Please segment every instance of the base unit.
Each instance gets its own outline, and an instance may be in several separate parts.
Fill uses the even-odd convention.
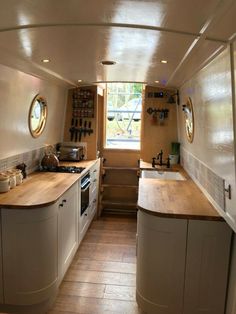
[[[64,193],[63,197],[61,197],[57,203],[58,205],[58,258],[59,280],[59,284],[64,276],[75,254],[78,247],[78,185],[76,182],[69,190]]]
[[[229,263],[231,231],[227,224],[223,222],[211,221],[202,221],[190,220],[188,224],[188,236],[186,262],[184,302],[184,314],[206,314],[221,314],[225,313],[225,302],[227,287],[228,267]]]
[[[12,305],[30,305],[42,303],[48,301],[52,295],[56,293],[58,286],[58,259],[57,255],[58,237],[58,230],[57,226],[58,220],[58,214],[57,203],[52,206],[30,210],[20,210],[2,209],[2,227],[3,261],[4,304]]]
[[[137,251],[137,302],[142,309],[149,314],[180,314],[182,310],[182,305],[184,286],[185,257],[187,224],[186,220],[162,218],[157,218],[139,211],[138,214],[138,228]]]
[[[146,313],[151,314],[224,314],[230,252],[230,248],[232,231],[224,221],[212,221],[165,218],[155,216],[139,211],[138,216],[137,257],[137,301],[142,310]]]

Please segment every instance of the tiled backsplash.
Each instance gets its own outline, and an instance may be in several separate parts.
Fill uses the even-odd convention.
[[[0,160],[0,172],[16,167],[18,164],[25,163],[27,166],[26,170],[27,174],[31,173],[37,169],[44,154],[45,148],[45,146],[40,148],[10,157]]]
[[[28,175],[36,170],[37,170],[44,155],[46,148],[52,146],[56,149],[56,144],[52,145],[44,145],[43,147],[30,151],[3,159],[0,159],[0,172],[1,172],[14,168],[18,165],[24,162],[27,166],[26,171]],[[81,142],[80,141],[79,146],[83,146],[84,152],[84,158],[86,161],[87,157],[87,143],[85,142]],[[62,144],[74,146],[74,143],[70,142],[65,142]]]
[[[224,185],[224,180],[216,174],[204,164],[185,149],[181,147],[181,164],[186,171],[188,172],[191,177],[197,181],[200,185],[210,196],[217,205],[223,210],[225,210],[225,206]]]

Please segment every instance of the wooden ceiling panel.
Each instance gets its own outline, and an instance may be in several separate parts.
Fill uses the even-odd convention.
[[[102,81],[138,81],[153,84],[154,80],[159,80],[160,84],[172,87],[177,87],[205,64],[230,40],[235,37],[234,17],[236,13],[236,5],[235,0],[124,0],[69,0],[23,0],[3,0],[1,4],[0,19],[0,61],[4,64],[34,75],[74,85],[81,78],[85,84]],[[104,59],[117,61],[117,65],[110,67],[104,67],[99,62]],[[50,63],[44,64],[40,61],[44,58],[52,59]],[[160,63],[161,58],[168,60],[168,64],[164,65]]]

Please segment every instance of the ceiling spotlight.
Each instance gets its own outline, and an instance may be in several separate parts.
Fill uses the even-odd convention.
[[[159,80],[156,80],[155,83],[159,83]]]
[[[78,79],[78,82],[81,83],[83,81],[80,79]]]
[[[104,60],[100,62],[102,65],[114,65],[117,63],[115,61],[105,60]]]
[[[49,63],[50,61],[50,59],[42,59],[41,61],[44,63]]]
[[[167,64],[169,62],[166,60],[161,60],[160,62],[164,64]]]

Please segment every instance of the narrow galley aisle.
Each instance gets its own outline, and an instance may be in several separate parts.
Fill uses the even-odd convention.
[[[52,308],[47,314],[103,314],[107,313],[112,314],[141,314],[141,310],[139,310],[135,300],[136,280],[136,232],[137,222],[135,218],[112,217],[105,217],[93,222],[77,252],[73,261],[61,285],[58,296]]]

